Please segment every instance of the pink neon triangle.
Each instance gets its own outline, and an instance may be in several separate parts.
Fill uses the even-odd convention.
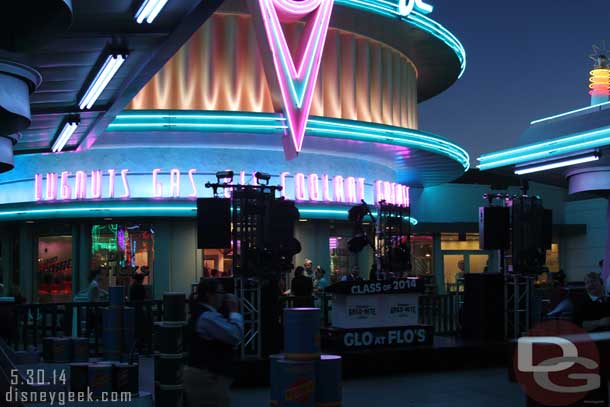
[[[282,108],[286,117],[290,141],[283,143],[287,158],[294,158],[301,150],[316,83],[333,4],[333,0],[250,0],[252,12],[257,20],[255,24],[259,38],[264,45],[261,49],[268,78],[278,88],[281,95]],[[297,21],[305,16],[308,20],[299,43],[299,49],[294,60],[287,44],[281,21]],[[269,74],[272,68],[276,72],[274,78]],[[272,67],[269,61],[273,61]]]

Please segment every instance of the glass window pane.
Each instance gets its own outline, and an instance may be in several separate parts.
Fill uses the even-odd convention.
[[[457,291],[459,288],[459,286],[463,285],[464,265],[464,255],[443,255],[444,276],[445,282],[448,292]]]
[[[203,268],[201,276],[205,278],[209,278],[232,277],[233,255],[231,249],[201,249],[203,256]]]
[[[411,237],[412,257],[412,270],[415,275],[420,276],[426,276],[433,275],[433,237],[431,236],[415,235]]]
[[[38,298],[38,302],[44,303],[55,302],[70,302],[72,299],[72,236],[68,235],[50,236],[39,237],[38,242],[37,280],[38,288],[37,294]]]
[[[105,290],[110,286],[115,286],[119,285],[128,286],[132,284],[134,274],[142,275],[142,282],[150,294],[154,273],[154,236],[155,232],[152,226],[148,224],[131,224],[127,223],[119,224],[110,223],[106,224],[93,225],[91,232],[92,243],[91,250],[91,269],[105,269],[108,273],[101,273],[98,279],[99,286]]]
[[[469,255],[469,268],[468,273],[482,273],[487,271],[489,256],[487,255]]]

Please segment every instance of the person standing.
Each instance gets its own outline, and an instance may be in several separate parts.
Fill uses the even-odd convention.
[[[326,274],[325,270],[318,266],[316,269],[314,282],[313,283],[313,288],[314,292],[318,293],[322,291],[327,287],[329,286],[329,282],[325,275]]]
[[[187,367],[184,368],[184,381],[187,399],[190,407],[230,407],[230,386],[237,373],[237,346],[242,339],[244,328],[243,316],[238,311],[238,300],[234,295],[225,293],[221,284],[218,280],[210,279],[202,279],[197,287],[196,293],[191,300],[191,314],[190,321],[191,333]]]
[[[304,275],[309,278],[314,278],[314,275],[313,264],[312,260],[306,258],[304,262],[304,267],[303,265],[304,271]]]
[[[352,268],[350,273],[345,275],[341,278],[341,281],[362,281],[362,277],[360,275],[360,270],[358,265],[354,265]]]
[[[582,327],[589,332],[610,330],[610,302],[605,293],[603,282],[600,274],[593,272],[589,272],[584,278],[586,293],[585,297],[575,305],[573,316],[574,322]]]
[[[312,279],[304,275],[304,268],[300,266],[295,269],[294,273],[294,277],[291,282],[291,288],[289,293],[295,297],[293,304],[294,307],[309,307],[313,306],[313,283]]]

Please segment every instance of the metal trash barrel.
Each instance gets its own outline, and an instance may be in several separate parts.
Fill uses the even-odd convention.
[[[165,385],[178,385],[183,384],[183,370],[185,358],[185,354],[162,354],[161,352],[155,360],[156,361],[155,368],[155,380],[159,381],[160,384]]]
[[[94,397],[100,397],[103,392],[108,393],[112,391],[112,372],[113,368],[112,364],[105,363],[88,364],[88,386]]]
[[[269,356],[270,380],[270,406],[279,406],[280,395],[279,384],[279,366],[278,362],[285,359],[283,354],[274,354]]]
[[[72,361],[77,363],[82,362],[88,362],[89,358],[89,342],[87,338],[75,337],[71,337],[72,357]]]
[[[184,385],[162,385],[158,383],[155,383],[155,406],[172,407],[182,407],[184,398]]]
[[[110,307],[120,307],[124,306],[125,302],[125,286],[113,286],[108,288],[108,292],[109,302]]]
[[[299,360],[317,360],[320,355],[320,312],[319,308],[288,308],[284,310],[284,318],[283,323],[284,327],[285,355],[286,359]]]
[[[163,302],[164,312],[163,317],[164,321],[174,322],[186,320],[186,297],[184,293],[174,293],[170,292],[168,293],[164,293],[163,298]]]
[[[132,364],[128,363],[113,363],[112,384],[113,391],[119,393],[128,392],[134,395],[139,395],[139,365],[136,363]]]
[[[72,345],[71,338],[65,337],[48,337],[43,339],[43,357],[46,363],[69,363],[72,359]]]
[[[75,392],[79,392],[83,393],[86,392],[88,384],[88,371],[89,363],[70,363],[70,391]]]
[[[278,360],[278,389],[280,396],[279,405],[283,407],[315,407],[315,388],[316,380],[315,376],[316,362],[312,361]]]
[[[123,334],[122,343],[122,352],[128,354],[132,352],[135,348],[136,337],[135,326],[135,308],[131,307],[123,307],[122,336]]]
[[[154,324],[155,328],[155,342],[157,351],[164,354],[175,354],[184,352],[183,336],[184,328],[186,324],[185,322],[157,322]]]
[[[342,405],[342,360],[341,356],[335,355],[329,355],[323,354],[316,363],[316,407],[338,407]]]

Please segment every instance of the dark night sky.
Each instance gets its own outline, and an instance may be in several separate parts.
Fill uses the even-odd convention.
[[[515,1],[493,0],[429,0],[436,8],[430,16],[450,30],[463,44],[467,53],[467,68],[464,76],[446,91],[420,105],[420,129],[441,135],[458,143],[470,153],[472,165],[480,154],[514,146],[531,120],[589,105],[588,78],[592,63],[588,58],[593,45],[605,40],[610,49],[610,0],[527,0]]]

